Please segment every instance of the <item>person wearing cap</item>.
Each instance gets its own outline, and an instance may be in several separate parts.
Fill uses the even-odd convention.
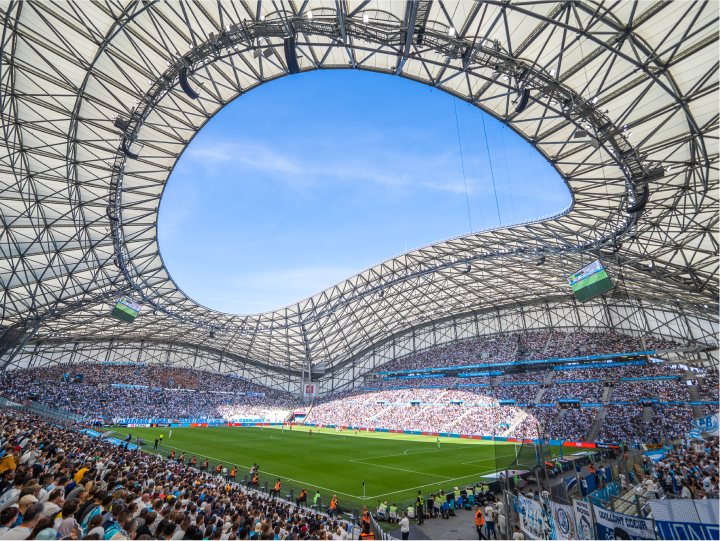
[[[27,539],[31,534],[33,529],[41,517],[42,505],[31,504],[26,508],[24,513],[22,516],[22,522],[17,526],[10,529],[1,536],[0,539],[17,540]],[[31,496],[26,496],[23,498],[33,498],[37,503],[37,499]]]
[[[14,506],[18,508],[18,515],[16,519],[11,528],[20,524],[24,516],[27,509],[38,502],[37,498],[31,494],[24,494],[18,501]],[[42,511],[42,505],[41,508]]]

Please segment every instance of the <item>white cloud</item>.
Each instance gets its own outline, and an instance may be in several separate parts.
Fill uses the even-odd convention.
[[[332,155],[332,150],[319,145],[317,153],[309,153],[304,149],[281,153],[274,148],[265,144],[244,140],[233,143],[226,143],[194,145],[186,152],[186,159],[190,159],[188,166],[213,172],[221,165],[224,170],[230,164],[240,173],[248,170],[272,175],[295,189],[302,190],[330,180],[348,182],[376,183],[387,187],[402,188],[419,185],[427,189],[452,192],[458,194],[465,192],[458,163],[453,162],[453,156],[441,153],[431,156],[417,155],[396,152],[390,149],[368,155],[359,150],[351,158],[343,153]]]

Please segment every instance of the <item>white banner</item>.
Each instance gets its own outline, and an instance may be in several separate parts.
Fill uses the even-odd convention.
[[[303,392],[304,396],[310,396],[315,397],[317,394],[317,389],[315,384],[305,384],[304,387]]]
[[[720,436],[720,413],[716,413],[692,420],[693,426],[697,428],[701,432],[706,432],[713,436]]]
[[[584,541],[589,541],[594,539],[594,535],[591,516],[590,505],[584,501],[574,500],[574,507],[575,523],[577,531],[577,539]]]
[[[573,510],[571,506],[551,502],[552,515],[554,526],[554,539],[559,540],[577,540],[574,514]]]
[[[545,521],[543,514],[542,507],[540,503],[533,499],[520,495],[519,502],[520,528],[524,535],[531,539],[544,539],[545,531]]]
[[[626,515],[610,511],[594,504],[593,508],[598,539],[630,539],[634,540],[647,539],[657,539],[653,527],[652,520],[644,519],[638,517]]]

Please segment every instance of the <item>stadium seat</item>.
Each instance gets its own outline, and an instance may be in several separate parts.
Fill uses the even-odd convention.
[[[286,497],[287,500],[291,502],[294,500],[294,488],[292,488],[291,487],[290,492]]]
[[[355,508],[354,507],[352,516],[353,522],[354,525],[358,523],[360,514],[360,512],[358,508]]]
[[[245,475],[245,477],[243,483],[246,487],[248,484],[248,475]]]
[[[266,493],[267,493],[268,481],[266,480],[264,484],[264,485],[261,490]]]

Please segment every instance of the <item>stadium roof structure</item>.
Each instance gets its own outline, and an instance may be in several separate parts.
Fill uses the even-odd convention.
[[[3,21],[0,103],[4,144],[0,153],[0,245],[1,325],[6,331],[0,343],[3,369],[13,368],[28,351],[70,351],[87,344],[175,345],[219,356],[230,370],[252,365],[294,377],[319,362],[331,373],[391,339],[449,319],[543,308],[550,320],[568,310],[609,310],[632,305],[633,318],[644,317],[643,331],[658,332],[648,316],[679,322],[688,339],[717,348],[718,312],[718,2],[559,2],[416,0],[338,0],[42,2],[7,0],[0,7]],[[505,123],[554,166],[572,195],[572,205],[556,216],[452,238],[402,254],[283,309],[247,316],[226,315],[202,306],[185,295],[163,263],[157,237],[158,211],[163,191],[181,154],[204,124],[232,100],[279,77],[321,69],[362,69],[410,79],[445,91]],[[565,277],[600,257],[616,286],[613,291],[582,306],[575,302]],[[144,305],[139,317],[131,325],[109,316],[121,295]],[[618,310],[608,320],[632,317]]]

